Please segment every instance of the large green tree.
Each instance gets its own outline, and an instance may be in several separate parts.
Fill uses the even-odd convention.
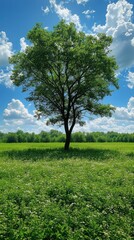
[[[112,43],[112,39],[104,34],[99,34],[98,36],[88,35],[82,32],[78,32],[73,23],[67,24],[62,20],[58,25],[54,27],[53,31],[47,31],[38,24],[28,33],[27,37],[31,44],[27,47],[25,52],[19,52],[11,57],[10,62],[14,67],[11,78],[16,86],[22,86],[24,91],[28,91],[29,95],[28,100],[33,102],[39,114],[49,117],[49,123],[63,125],[66,133],[65,149],[68,150],[72,131],[76,123],[82,124],[83,116],[87,113],[103,116],[110,116],[114,108],[110,105],[101,104],[104,97],[111,94],[113,87],[118,88],[118,83],[114,73],[117,67],[114,57],[111,57],[109,53],[109,47]]]

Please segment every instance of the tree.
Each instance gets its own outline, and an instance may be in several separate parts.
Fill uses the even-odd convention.
[[[11,57],[10,62],[14,67],[11,78],[16,86],[22,86],[24,91],[28,91],[29,93],[28,101],[33,101],[36,108],[38,118],[41,115],[49,117],[48,123],[55,124],[57,123],[64,126],[66,137],[65,145],[64,149],[68,151],[71,138],[72,131],[76,123],[83,124],[83,116],[88,112],[92,114],[103,116],[111,116],[111,114],[114,109],[111,105],[106,105],[101,102],[105,96],[110,95],[113,90],[113,86],[118,89],[118,82],[115,76],[115,71],[117,67],[115,59],[108,53],[110,52],[109,47],[112,42],[112,38],[103,34],[99,34],[98,36],[88,35],[82,32],[78,32],[73,23],[67,24],[62,20],[51,32],[44,29],[38,24],[28,33],[27,38],[32,44],[27,47],[25,52],[19,52]]]
[[[15,133],[11,132],[10,132],[6,134],[6,142],[9,143],[17,143],[18,142],[17,135]]]
[[[74,142],[86,142],[86,140],[85,133],[80,132],[76,132],[72,134],[72,138],[71,141]]]
[[[94,137],[94,133],[87,133],[86,136],[86,142],[95,142],[96,140],[95,135]]]
[[[50,142],[50,134],[48,132],[42,131],[41,131],[39,135],[40,139],[40,142]]]

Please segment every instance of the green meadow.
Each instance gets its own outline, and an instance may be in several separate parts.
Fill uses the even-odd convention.
[[[99,240],[103,239],[118,240],[134,240],[133,224],[134,209],[133,211],[134,201],[133,174],[134,168],[134,143],[72,143],[70,151],[64,152],[62,143],[30,143],[6,144],[0,143],[0,240]]]

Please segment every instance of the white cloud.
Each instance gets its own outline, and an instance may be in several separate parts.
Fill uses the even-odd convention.
[[[42,6],[42,11],[46,14],[47,14],[51,11],[50,10],[47,5],[46,8],[43,8]]]
[[[8,39],[5,32],[3,31],[1,31],[0,34],[0,66],[2,67],[8,65],[9,61],[8,63],[8,58],[11,57],[12,53],[12,43],[8,41]]]
[[[113,131],[123,133],[130,133],[134,132],[134,97],[131,97],[128,102],[127,107],[117,107],[116,110],[111,118],[107,117],[99,117],[93,120],[87,121],[85,126],[81,127],[77,125],[75,127],[74,131],[80,131],[91,132],[95,131],[104,132]]]
[[[12,73],[12,66],[8,66],[3,69],[5,70],[1,69],[0,72],[0,84],[4,84],[7,88],[13,88],[13,84],[10,78],[10,77]]]
[[[115,113],[114,112],[113,117],[117,120],[129,121],[133,121],[134,123],[134,97],[131,97],[129,100],[128,104],[126,108],[124,107],[117,107]]]
[[[92,16],[90,15],[96,12],[93,10],[88,10],[90,9],[86,10],[82,12],[86,17],[86,18],[90,18]]]
[[[134,66],[134,44],[133,46],[134,40],[134,23],[132,22],[133,10],[132,12],[133,5],[129,3],[125,0],[119,0],[115,3],[112,3],[107,6],[106,21],[105,25],[94,25],[93,29],[96,33],[99,32],[104,32],[108,35],[112,35],[113,39],[112,48],[112,54],[116,57],[118,65],[119,65],[120,69],[129,68]]]
[[[12,66],[9,66],[9,57],[11,57],[13,53],[12,47],[12,43],[8,41],[8,39],[5,32],[3,31],[1,31],[0,34],[0,84],[4,84],[6,87],[11,88],[13,85],[11,79],[10,81],[10,76],[12,72]]]
[[[31,120],[32,115],[28,113],[28,111],[24,106],[24,105],[20,100],[12,99],[12,100],[8,105],[6,109],[4,111],[4,117],[8,120],[16,119],[20,119],[21,117],[21,119],[30,118]]]
[[[76,0],[77,4],[83,4],[88,2],[90,0]]]
[[[41,130],[48,131],[51,129],[57,129],[59,130],[56,125],[54,126],[46,126],[46,119],[37,120],[34,116],[34,112],[31,114],[21,101],[17,99],[12,99],[12,100],[4,111],[3,115],[4,119],[4,123],[1,127],[2,131],[7,132],[12,131],[14,132],[20,129],[24,131],[39,133]],[[115,112],[111,118],[107,117],[100,117],[96,118],[93,120],[86,121],[86,126],[85,124],[82,128],[78,125],[75,126],[74,131],[79,131],[90,132],[97,131],[101,132],[113,131],[123,133],[123,132],[130,133],[134,132],[134,97],[131,97],[128,102],[127,106],[125,107],[117,107]],[[63,128],[60,128],[60,131],[63,131]]]
[[[129,111],[134,113],[134,97],[131,97],[129,100],[127,107]]]
[[[28,46],[26,42],[25,43],[25,38],[23,37],[21,38],[20,39],[21,52],[25,52],[27,46]]]
[[[134,38],[132,38],[131,40],[131,44],[134,48]]]
[[[4,111],[3,115],[4,119],[4,123],[3,127],[4,131],[9,132],[7,131],[12,131],[14,132],[20,129],[24,131],[35,132],[39,132],[42,130],[48,131],[52,128],[47,126],[46,125],[46,120],[37,120],[34,116],[34,111],[31,115],[28,111],[28,110],[20,100],[16,99],[12,99],[12,100]]]
[[[83,28],[80,22],[80,19],[78,15],[76,14],[72,14],[70,10],[69,9],[62,6],[62,4],[58,4],[57,5],[56,0],[49,0],[51,5],[54,9],[59,18],[64,19],[66,22],[67,23],[73,22],[75,24],[78,31],[82,31],[82,27]]]
[[[131,90],[132,89],[134,88],[134,72],[130,72],[129,70],[127,79],[128,85],[128,86]]]
[[[1,66],[0,73],[0,84],[4,84],[7,88],[13,88],[13,84],[10,78],[11,74],[12,76],[12,72],[13,68],[12,65],[9,65],[9,57],[11,57],[13,53],[12,48],[12,43],[8,41],[8,39],[5,32],[1,32],[0,35],[0,68]],[[21,51],[25,51],[25,50],[27,46],[26,42],[24,37],[20,39],[20,41]]]
[[[43,28],[46,30],[48,30],[49,27],[47,26]]]
[[[87,15],[95,13],[95,11],[93,10],[86,10],[82,12],[83,14]]]

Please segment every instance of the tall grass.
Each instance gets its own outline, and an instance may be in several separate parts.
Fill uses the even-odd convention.
[[[134,144],[122,143],[113,143],[71,144],[71,151],[67,152],[63,152],[63,145],[59,143],[37,144],[0,144],[0,187],[1,193],[0,202],[1,206],[0,215],[0,239],[5,240],[73,240],[87,239],[96,240],[102,239],[121,240],[129,240],[134,238],[132,229],[134,200],[133,196],[133,171],[134,149]]]

